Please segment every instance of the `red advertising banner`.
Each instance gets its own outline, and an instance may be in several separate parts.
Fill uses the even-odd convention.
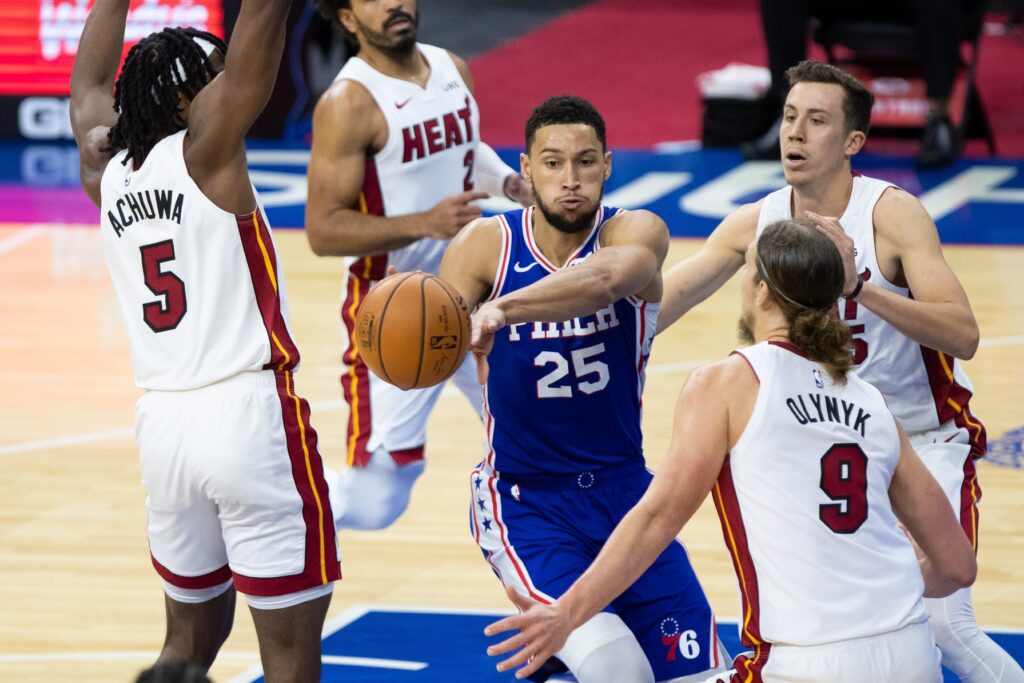
[[[70,75],[81,32],[94,0],[1,0],[0,5],[0,95],[68,95]],[[125,50],[146,36],[167,26],[192,26],[223,36],[223,14],[220,0],[132,0],[127,22]]]

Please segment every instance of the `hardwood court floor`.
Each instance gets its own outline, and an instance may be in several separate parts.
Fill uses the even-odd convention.
[[[77,226],[0,225],[0,291],[2,374],[7,390],[0,399],[0,681],[126,681],[155,657],[163,638],[162,590],[148,559],[142,489],[131,427],[135,398],[127,344],[95,229]],[[453,390],[442,398],[429,424],[429,467],[417,486],[409,512],[389,531],[341,534],[344,580],[336,587],[331,615],[358,603],[508,609],[504,595],[467,533],[467,472],[481,457],[482,433],[464,399]],[[994,437],[1022,424],[1024,301],[1016,291],[1024,264],[1024,248],[949,247],[946,255],[966,285],[981,326],[983,346],[967,367],[977,390],[972,407]],[[296,387],[312,404],[323,455],[331,467],[341,466],[345,414],[339,387],[341,260],[312,257],[301,232],[280,231],[277,238],[291,297],[292,324],[304,358]],[[1023,473],[983,463],[978,469],[982,488],[980,572],[973,596],[980,624],[1024,628],[1024,521]],[[698,362],[721,358],[733,347],[738,292],[735,281],[657,340],[649,369],[645,406],[646,451],[655,468],[667,444],[675,395],[688,371]],[[734,576],[712,507],[706,504],[682,535],[719,617],[735,617],[739,611]],[[210,675],[223,682],[255,663],[256,641],[247,611],[240,600],[234,631]],[[694,251],[700,242],[675,240],[669,258],[673,262]]]

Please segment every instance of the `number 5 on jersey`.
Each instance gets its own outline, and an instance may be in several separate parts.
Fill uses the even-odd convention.
[[[174,244],[170,239],[140,247],[144,281],[149,290],[163,299],[143,304],[143,318],[147,325],[156,333],[164,332],[176,328],[183,318],[187,310],[184,282],[172,272],[164,272],[162,268],[163,264],[175,260]]]

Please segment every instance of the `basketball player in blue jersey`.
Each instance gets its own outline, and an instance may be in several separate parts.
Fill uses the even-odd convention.
[[[522,176],[532,185],[536,207],[474,221],[453,240],[442,261],[440,275],[458,288],[473,314],[473,342],[483,388],[487,456],[471,474],[472,530],[485,558],[511,595],[516,590],[544,603],[557,599],[592,562],[618,521],[643,494],[651,479],[642,455],[641,402],[645,369],[662,294],[661,267],[668,248],[668,229],[658,217],[646,211],[627,212],[601,205],[603,186],[612,169],[603,120],[593,106],[581,98],[563,96],[549,99],[535,109],[526,125],[526,154],[521,155]],[[556,655],[581,683],[608,682],[701,681],[728,662],[716,638],[714,616],[681,544],[673,542],[622,596],[576,629]]]

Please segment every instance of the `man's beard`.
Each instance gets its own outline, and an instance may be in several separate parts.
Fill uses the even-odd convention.
[[[746,314],[742,314],[738,322],[737,331],[740,342],[745,345],[753,345],[755,342],[755,338],[753,333],[751,324]]]
[[[586,230],[592,227],[595,216],[600,206],[600,200],[603,195],[603,182],[598,201],[593,210],[580,215],[574,220],[570,221],[557,215],[547,207],[538,194],[535,186],[531,179],[531,185],[534,197],[536,201],[536,206],[540,209],[546,220],[551,226],[564,233],[573,234]]]
[[[411,53],[415,46],[417,40],[418,18],[418,13],[414,15],[399,11],[389,15],[384,24],[382,31],[376,31],[356,19],[361,33],[370,44],[384,52],[397,56],[406,56]],[[396,38],[389,37],[386,32],[390,24],[400,19],[406,19],[410,21],[412,29],[409,33]]]

